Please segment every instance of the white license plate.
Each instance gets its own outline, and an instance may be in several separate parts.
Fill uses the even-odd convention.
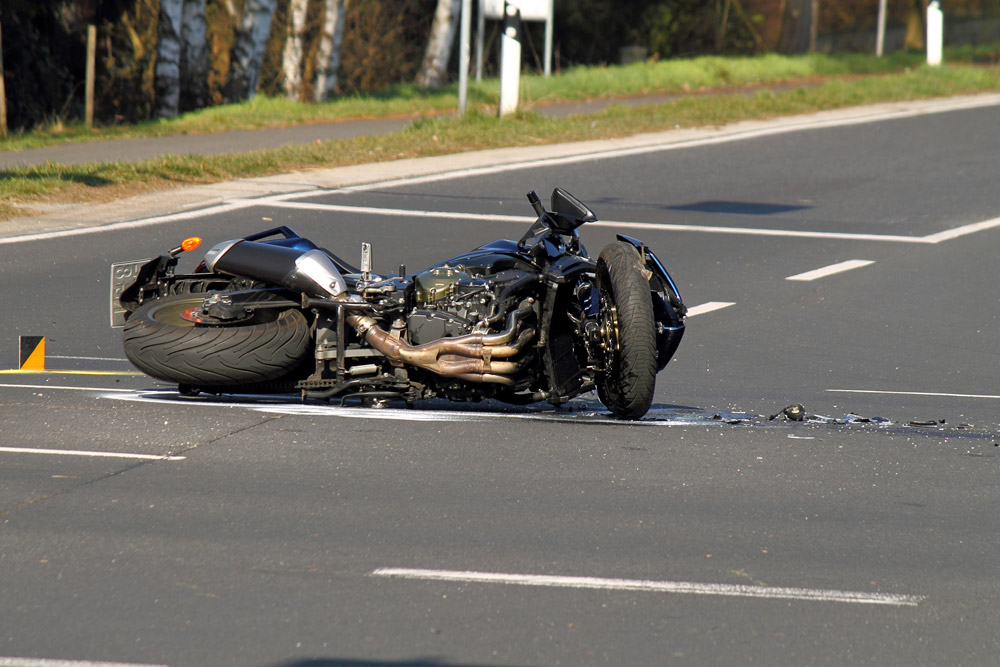
[[[142,269],[146,264],[159,260],[153,259],[142,259],[111,264],[110,314],[111,327],[116,328],[124,326],[126,310],[120,305],[120,297],[125,290],[133,285],[138,278]]]

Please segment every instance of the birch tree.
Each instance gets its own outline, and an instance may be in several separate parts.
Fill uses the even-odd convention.
[[[330,99],[334,94],[338,80],[345,13],[346,0],[324,0],[323,26],[321,31],[319,47],[316,54],[314,90],[313,94],[315,102],[320,102]]]
[[[305,25],[308,0],[290,0],[288,9],[289,15],[286,37],[283,51],[282,62],[284,89],[287,97],[291,99],[297,99],[301,96],[302,88],[303,34]]]
[[[228,97],[234,101],[252,98],[255,94],[259,80],[262,61],[277,3],[277,0],[246,0],[241,21],[236,31],[235,39],[230,58],[230,69],[227,86]]]
[[[435,88],[440,86],[445,80],[447,67],[451,55],[451,51],[457,29],[460,12],[461,0],[438,0],[429,40],[421,66],[416,79],[418,85]]]
[[[154,85],[156,96],[156,112],[158,117],[169,118],[176,116],[179,112],[181,83],[180,72],[181,46],[181,31],[183,0],[161,0],[157,33],[157,53],[154,74]]]
[[[208,61],[206,7],[206,0],[183,0],[182,21],[180,37],[182,46],[180,65],[180,75],[181,85],[180,108],[184,111],[202,108],[208,103]]]

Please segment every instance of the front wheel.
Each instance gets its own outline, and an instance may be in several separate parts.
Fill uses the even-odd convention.
[[[642,261],[636,249],[627,243],[617,242],[604,247],[597,262],[597,286],[600,297],[600,312],[601,334],[605,368],[596,378],[599,399],[619,419],[639,419],[649,410],[653,399],[657,366],[656,332],[653,308],[649,283],[643,272]]]
[[[126,323],[123,333],[123,345],[126,356],[138,368],[152,377],[186,386],[234,387],[277,379],[287,375],[302,363],[310,349],[309,325],[304,315],[297,309],[259,309],[247,320],[223,326],[198,324],[190,314],[202,305],[207,294],[170,296],[145,303],[133,313]]]

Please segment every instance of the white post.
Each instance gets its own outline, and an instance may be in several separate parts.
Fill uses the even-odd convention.
[[[469,44],[471,29],[471,0],[462,0],[461,10],[460,25],[459,68],[459,83],[458,106],[459,116],[465,116],[468,97],[468,89],[470,50]]]
[[[519,82],[521,62],[520,23],[520,13],[518,7],[505,2],[505,11],[504,30],[501,43],[500,99],[499,116],[502,117],[516,111],[518,105],[519,91]]]
[[[477,27],[476,56],[476,81],[479,82],[482,80],[483,68],[484,46],[485,16],[485,0],[478,0]]]
[[[943,13],[941,9],[939,0],[931,0],[928,5],[927,10],[927,64],[933,66],[938,66],[942,63],[943,40]]]
[[[554,17],[553,0],[548,0],[548,4],[545,31],[545,53],[544,74],[546,77],[551,76],[553,51],[553,29]]]
[[[876,54],[880,59],[884,53],[884,43],[887,14],[887,0],[879,0],[879,7],[877,24],[876,47]]]

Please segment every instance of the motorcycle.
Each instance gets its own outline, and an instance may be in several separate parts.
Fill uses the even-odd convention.
[[[179,256],[201,245],[196,236],[157,258],[112,264],[111,317],[113,327],[123,327],[123,348],[130,362],[149,376],[175,384],[183,395],[300,392],[303,400],[356,397],[369,404],[401,399],[411,408],[416,400],[440,397],[454,401],[494,399],[516,405],[545,401],[557,406],[595,388],[602,403],[619,419],[640,419],[652,404],[656,375],[669,362],[683,337],[686,308],[675,283],[656,255],[641,241],[621,234],[593,260],[580,241],[578,227],[598,219],[590,208],[561,188],[555,188],[547,211],[533,190],[527,196],[537,218],[520,240],[497,240],[416,273],[382,276],[372,273],[371,245],[363,242],[359,269],[284,226],[214,245],[192,274],[176,272]]]

